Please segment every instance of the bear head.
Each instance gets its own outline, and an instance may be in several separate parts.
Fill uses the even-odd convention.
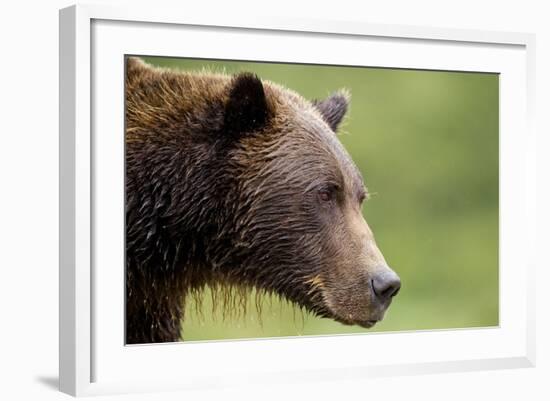
[[[200,273],[209,280],[253,288],[282,297],[321,317],[331,318],[342,323],[370,327],[380,320],[400,287],[400,280],[386,262],[362,213],[362,205],[368,194],[362,175],[335,134],[349,107],[349,94],[342,90],[323,100],[308,101],[293,91],[248,73],[227,76],[202,74],[196,83],[189,74],[159,70],[156,74],[164,81],[154,85],[159,89],[171,85],[171,96],[190,97],[179,105],[182,124],[179,129],[170,125],[171,143],[186,143],[181,157],[187,157],[185,169],[171,185],[187,188],[171,198],[170,215],[175,216],[170,234],[173,241],[178,241],[178,235],[195,238],[192,245],[178,242],[179,252],[195,252],[194,259],[210,273]],[[135,68],[147,69],[143,76],[150,81],[155,70],[138,61],[131,61]],[[190,185],[194,171],[208,171]],[[190,92],[174,95],[176,88],[186,88]],[[174,112],[170,117],[160,116],[163,121],[177,120]],[[190,262],[192,258],[179,255],[177,260]],[[162,101],[157,99],[154,110],[160,110]],[[196,136],[192,142],[186,136]]]

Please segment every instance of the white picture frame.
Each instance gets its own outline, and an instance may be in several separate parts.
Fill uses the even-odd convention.
[[[237,19],[220,16],[192,15],[170,10],[79,5],[60,10],[60,390],[76,396],[100,394],[193,389],[261,383],[283,383],[298,380],[320,380],[419,373],[535,366],[534,309],[534,263],[532,248],[535,223],[535,137],[531,125],[534,79],[534,36],[530,34],[367,24],[358,22],[281,19],[248,15]],[[349,51],[363,46],[370,51],[369,66],[498,72],[501,76],[500,118],[500,325],[496,328],[387,333],[365,336],[333,336],[125,347],[122,338],[123,281],[123,193],[121,164],[123,159],[122,68],[123,54],[130,54],[247,59],[328,63],[341,56],[340,64],[366,65],[359,52]],[[263,41],[293,41],[280,52],[275,45],[254,48],[259,34]],[[200,46],[177,46],[180,35],[200,42]],[[214,47],[221,33],[231,40],[232,46]],[[113,137],[94,135],[98,132],[114,132]],[[321,48],[335,50],[329,54],[314,51]],[[368,358],[359,350],[369,349]]]

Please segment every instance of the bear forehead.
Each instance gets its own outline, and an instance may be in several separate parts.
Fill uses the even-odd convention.
[[[269,158],[277,158],[285,162],[276,163],[285,172],[293,176],[307,172],[321,180],[325,177],[342,184],[351,192],[364,192],[365,188],[361,174],[335,133],[330,128],[322,118],[320,114],[311,103],[293,91],[280,87],[278,85],[266,90],[266,95],[276,97],[274,114],[265,135],[256,138],[261,146],[265,146]],[[281,166],[286,163],[286,168]],[[272,93],[270,89],[275,89]]]

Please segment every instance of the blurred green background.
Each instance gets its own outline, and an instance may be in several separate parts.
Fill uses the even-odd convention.
[[[322,98],[340,88],[348,88],[352,94],[350,110],[339,137],[361,171],[372,197],[363,207],[364,214],[387,261],[401,277],[402,287],[382,322],[371,329],[346,326],[327,319],[316,318],[276,299],[263,299],[261,316],[257,313],[254,296],[250,297],[245,314],[224,318],[222,310],[212,308],[211,297],[207,290],[200,308],[195,302],[187,302],[183,331],[185,340],[203,340],[370,332],[495,326],[499,324],[498,305],[498,215],[499,140],[498,123],[499,78],[497,74],[311,65],[221,61],[143,57],[150,64],[192,71],[204,70],[231,73],[248,71],[292,89],[309,99]]]

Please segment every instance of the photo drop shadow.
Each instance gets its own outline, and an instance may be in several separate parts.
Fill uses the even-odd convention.
[[[44,386],[52,390],[57,391],[59,390],[59,378],[56,376],[40,376],[35,378],[36,381],[40,383]]]

